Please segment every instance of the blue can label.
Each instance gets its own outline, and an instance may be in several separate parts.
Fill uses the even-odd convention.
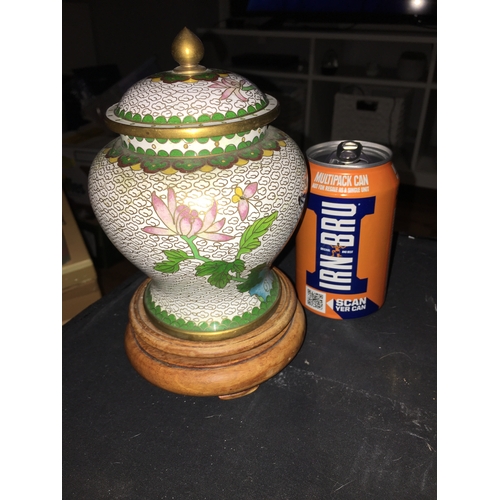
[[[306,284],[310,298],[315,292],[319,296],[329,294],[341,294],[343,298],[332,298],[324,304],[344,319],[359,317],[378,310],[379,306],[363,295],[367,292],[368,278],[358,278],[359,245],[362,219],[366,216],[374,213],[376,197],[357,198],[327,198],[311,193],[308,202],[308,208],[316,213],[316,264],[314,272],[306,271]],[[348,295],[356,295],[356,298],[349,298]]]

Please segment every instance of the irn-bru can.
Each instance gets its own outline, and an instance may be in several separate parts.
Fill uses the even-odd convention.
[[[298,298],[304,307],[317,314],[334,319],[350,319],[364,316],[375,312],[383,305],[385,298],[396,201],[399,178],[391,160],[392,154],[391,150],[381,145],[363,141],[334,141],[313,146],[306,151],[310,170],[310,186],[306,210],[296,238],[296,282]]]

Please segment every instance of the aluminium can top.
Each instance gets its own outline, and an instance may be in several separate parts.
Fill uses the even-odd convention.
[[[321,143],[311,147],[305,152],[308,159],[318,165],[328,167],[361,169],[379,166],[389,162],[392,158],[392,151],[388,148],[382,145],[365,141],[344,140],[340,141],[333,141]]]

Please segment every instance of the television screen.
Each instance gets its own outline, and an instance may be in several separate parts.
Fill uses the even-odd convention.
[[[383,23],[420,24],[436,25],[437,17],[437,0],[233,0],[231,6],[232,16],[243,17],[267,16],[285,22],[330,22],[343,23],[347,22],[360,24],[367,23]]]

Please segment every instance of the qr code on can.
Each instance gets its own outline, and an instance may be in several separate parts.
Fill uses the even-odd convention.
[[[319,312],[325,313],[326,309],[326,295],[323,293],[310,288],[306,286],[306,305],[311,308],[316,310]]]

